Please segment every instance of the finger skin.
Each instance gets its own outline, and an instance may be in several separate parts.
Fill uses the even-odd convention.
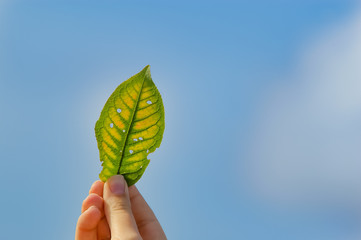
[[[90,188],[88,197],[83,201],[82,210],[82,212],[86,211],[89,207],[94,206],[95,206],[101,211],[102,217],[97,226],[97,235],[99,240],[105,240],[110,239],[110,230],[106,219],[104,215],[104,202],[102,197],[103,195],[103,191],[104,183],[100,181],[95,181]]]
[[[76,229],[76,233],[75,240],[97,240],[97,226],[101,218],[101,214],[100,210],[96,207],[92,206],[89,208],[83,213],[79,217]]]
[[[103,197],[103,191],[104,183],[102,181],[98,180],[94,182],[90,189],[89,194],[93,193],[99,195],[101,197]]]
[[[82,208],[82,213],[88,209],[89,207],[93,206],[97,207],[103,214],[103,199],[98,195],[94,193],[89,194],[91,195],[86,196],[88,197],[83,201]]]
[[[95,195],[99,196],[99,198],[95,200],[93,199],[88,201],[92,201],[89,203],[87,202],[86,204],[92,204],[98,207],[98,205],[101,201],[101,208],[99,208],[102,212],[102,220],[101,218],[97,229],[98,239],[104,240],[109,239],[110,239],[110,231],[109,226],[107,220],[104,215],[104,205],[103,194],[104,182],[98,180],[94,182],[89,191],[89,198],[91,195]],[[87,206],[84,206],[85,204],[84,202],[83,206],[86,209]]]
[[[104,203],[103,198],[102,198],[95,194],[92,194],[88,196],[88,198],[84,201],[83,208],[86,210],[88,206],[89,205],[98,207],[101,211],[101,215],[102,217],[99,223],[98,222],[97,231],[98,239],[103,240],[110,239],[110,231],[108,223],[104,214]],[[94,197],[92,198],[90,197],[94,196],[98,197],[95,200],[97,201],[94,201]]]
[[[159,222],[151,209],[142,196],[134,184],[133,186],[129,187],[129,191],[132,211],[134,216],[140,233],[144,240],[162,240],[167,239],[165,234]]]
[[[98,239],[104,240],[109,239],[110,239],[111,235],[108,223],[106,217],[104,216],[100,221],[98,225],[97,231],[98,235]]]
[[[105,215],[109,224],[111,232],[112,239],[123,240],[132,240],[141,239],[131,208],[130,203],[128,188],[123,176],[119,175],[115,175],[108,179],[104,186],[104,205]],[[114,188],[113,189],[121,190],[121,192],[116,193],[116,194],[112,192],[110,186],[114,186],[116,185],[120,187]]]
[[[103,193],[105,184],[100,181],[95,181],[89,191],[89,196],[83,201],[82,210],[82,214],[78,222],[76,234],[76,240],[95,239],[110,239],[110,235],[111,235],[108,222],[104,213],[104,206]],[[158,220],[151,209],[135,186],[130,186],[132,187],[126,188],[125,196],[128,197],[128,201],[131,210],[130,215],[133,214],[137,226],[138,232],[137,234],[130,233],[128,236],[122,233],[121,239],[140,239],[139,232],[144,240],[162,240],[167,239]],[[97,216],[93,209],[88,212],[88,209],[92,209],[92,207],[96,207],[100,211],[101,215],[100,220],[97,220]],[[95,218],[97,222],[95,225],[91,225]],[[125,207],[127,209],[129,217],[129,207]],[[115,204],[123,205],[125,202]],[[120,235],[114,232],[113,238],[115,234]],[[90,229],[86,228],[94,227]],[[130,204],[129,202],[130,197]]]

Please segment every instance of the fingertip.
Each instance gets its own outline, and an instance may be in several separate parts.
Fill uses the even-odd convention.
[[[107,189],[109,189],[112,194],[117,195],[121,195],[126,194],[127,183],[122,175],[115,175],[111,177],[110,177],[106,183],[107,187]]]
[[[88,214],[92,216],[92,217],[96,217],[100,216],[99,217],[101,216],[101,212],[99,208],[95,206],[90,206],[87,210]]]
[[[104,202],[103,200],[99,195],[92,193],[87,196],[87,198],[83,201],[82,208],[82,213],[92,206],[93,206],[97,207],[103,214]]]
[[[134,185],[133,185],[128,188],[128,189],[130,197],[131,200],[134,196],[139,195],[140,195],[140,193],[136,186]]]
[[[103,192],[104,184],[102,181],[98,180],[94,182],[91,187],[89,191],[89,195],[90,193],[94,193],[100,196],[101,197],[103,196]]]
[[[94,206],[91,206],[79,216],[77,227],[79,231],[90,231],[95,229],[101,219],[101,212],[98,208]]]

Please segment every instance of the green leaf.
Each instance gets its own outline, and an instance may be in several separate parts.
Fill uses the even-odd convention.
[[[140,179],[149,163],[147,156],[160,146],[165,126],[164,117],[164,108],[161,96],[154,83],[151,78],[149,64],[140,72],[118,86],[107,101],[95,126],[95,130],[98,147],[103,168],[99,176],[101,180],[105,182],[108,178],[114,175],[119,174],[123,175],[129,186],[134,184]]]

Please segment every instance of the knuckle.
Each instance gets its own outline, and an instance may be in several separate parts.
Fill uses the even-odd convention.
[[[117,211],[124,212],[122,211],[127,211],[131,208],[130,207],[126,201],[124,201],[117,199],[115,199],[111,201],[109,205],[111,210],[117,212]]]

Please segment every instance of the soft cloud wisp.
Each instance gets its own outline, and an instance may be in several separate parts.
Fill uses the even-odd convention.
[[[257,190],[262,196],[281,204],[313,205],[349,206],[358,207],[361,202],[361,55],[361,13],[359,15],[335,27],[321,36],[308,49],[304,54],[298,69],[292,78],[292,83],[286,86],[278,86],[273,89],[260,108],[259,122],[257,126],[250,152],[251,167],[247,168],[249,177]]]

